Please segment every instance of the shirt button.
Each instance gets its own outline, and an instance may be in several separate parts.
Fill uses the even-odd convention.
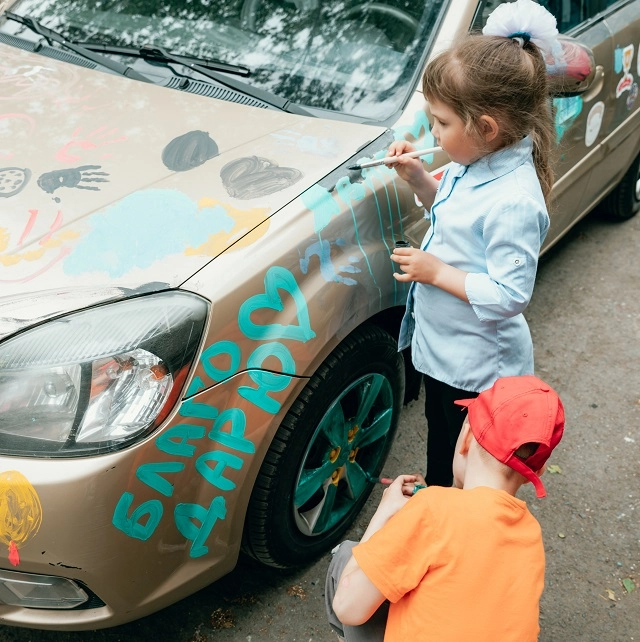
[[[515,259],[514,262],[515,265],[520,265],[520,261],[519,259]]]

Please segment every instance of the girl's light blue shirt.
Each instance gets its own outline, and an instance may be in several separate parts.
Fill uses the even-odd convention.
[[[540,249],[549,228],[549,217],[532,158],[532,141],[527,137],[517,143],[488,155],[467,166],[451,163],[441,180],[430,215],[431,225],[421,245],[422,250],[428,251],[446,263],[467,272],[465,288],[469,304],[434,286],[414,282],[410,288],[405,315],[400,329],[399,350],[411,345],[413,363],[417,370],[454,387],[477,392],[487,389],[500,377],[534,373],[533,346],[528,326],[522,313],[530,301],[534,285]]]

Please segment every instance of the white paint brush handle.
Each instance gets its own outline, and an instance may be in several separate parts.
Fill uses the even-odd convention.
[[[352,166],[350,167],[361,169],[397,162],[398,158],[416,158],[442,151],[441,147],[437,146],[437,147],[428,148],[406,153],[399,156],[387,157],[382,158]]]

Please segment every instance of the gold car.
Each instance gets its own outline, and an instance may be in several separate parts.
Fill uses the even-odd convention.
[[[466,0],[193,0],[24,0],[5,3],[0,19],[0,614],[1,624],[48,629],[92,629],[120,624],[159,610],[229,573],[241,551],[277,568],[302,565],[327,550],[341,537],[366,500],[386,459],[404,400],[414,397],[416,376],[395,341],[408,290],[394,278],[389,256],[397,240],[418,244],[426,231],[424,212],[395,172],[383,165],[353,171],[350,166],[383,156],[392,140],[406,138],[425,148],[434,142],[418,80],[428,58],[458,35],[480,26],[497,3]],[[596,205],[618,221],[634,215],[640,207],[640,61],[640,0],[549,1],[563,36],[562,54],[548,61],[560,155],[548,248]],[[443,152],[423,158],[434,174],[448,161]]]

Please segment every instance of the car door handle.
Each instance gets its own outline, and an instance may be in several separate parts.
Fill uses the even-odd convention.
[[[594,99],[601,91],[604,85],[605,74],[604,71],[604,67],[600,65],[596,65],[594,78],[591,86],[582,96],[584,103],[588,102]]]

